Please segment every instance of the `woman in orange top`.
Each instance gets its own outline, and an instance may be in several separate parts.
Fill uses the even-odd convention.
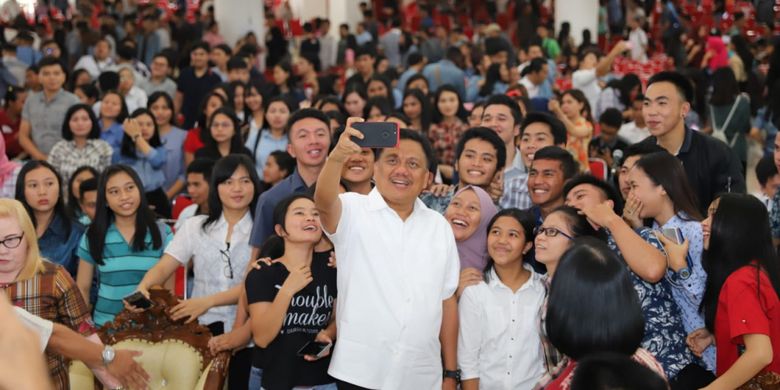
[[[568,136],[566,148],[573,154],[576,160],[580,163],[582,171],[589,171],[588,155],[589,145],[593,135],[593,128],[591,114],[591,108],[583,92],[577,89],[571,89],[563,93],[560,102],[554,99],[549,102],[549,109],[566,125]]]

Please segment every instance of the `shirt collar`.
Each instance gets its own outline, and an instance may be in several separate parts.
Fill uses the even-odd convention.
[[[683,143],[680,148],[680,149],[677,154],[679,155],[682,154],[687,153],[691,150],[693,134],[693,130],[685,126],[685,135]]]
[[[392,209],[386,202],[379,191],[375,185],[368,195],[368,210],[375,211],[385,209]],[[418,196],[415,201],[412,213],[410,217],[420,210],[421,207],[426,207],[424,203],[423,203]]]
[[[47,102],[46,99],[46,94],[44,90],[40,91],[39,100],[43,103],[50,103],[55,101],[66,91],[62,88],[60,88],[54,95],[51,100]]]
[[[235,225],[234,229],[239,232],[248,234],[251,232],[253,220],[250,212],[246,212],[239,222]],[[223,212],[217,222],[213,225],[215,229],[223,228],[222,227],[227,225],[227,220],[226,220]]]
[[[529,264],[524,263],[523,268],[527,270],[531,273],[529,278],[515,293],[521,292],[521,291],[532,288],[541,283],[540,277],[542,276],[535,272]],[[488,286],[494,289],[498,289],[502,288],[509,289],[500,279],[495,271],[495,267],[491,267],[489,278]]]
[[[302,178],[298,172],[297,168],[287,179],[288,180],[293,191],[297,191],[304,190],[308,188]]]

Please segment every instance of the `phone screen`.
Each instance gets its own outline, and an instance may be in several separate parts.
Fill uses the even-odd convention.
[[[136,292],[128,296],[124,299],[129,305],[134,306],[141,309],[146,309],[150,308],[153,304],[153,302],[147,298],[140,292],[136,291]]]
[[[298,352],[298,356],[303,356],[308,355],[315,356],[319,356],[332,346],[328,343],[323,343],[312,341],[310,341],[301,348]]]
[[[662,229],[662,233],[663,235],[677,244],[682,244],[684,241],[682,234],[679,228],[665,228],[667,229]]]

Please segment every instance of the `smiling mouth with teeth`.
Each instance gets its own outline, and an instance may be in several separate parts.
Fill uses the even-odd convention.
[[[465,221],[458,219],[454,219],[450,221],[455,225],[463,227],[468,227],[468,225]]]

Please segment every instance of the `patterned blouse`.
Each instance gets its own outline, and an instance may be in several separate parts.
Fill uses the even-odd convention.
[[[44,260],[44,269],[30,279],[6,285],[0,284],[0,289],[5,290],[13,305],[20,307],[32,314],[47,320],[64,325],[85,336],[91,335],[95,330],[89,311],[74,280],[62,266]],[[46,356],[49,372],[57,390],[69,390],[68,361],[60,355],[46,349]]]
[[[437,158],[438,164],[451,165],[455,164],[455,147],[462,134],[468,129],[468,124],[458,119],[450,124],[445,123],[431,124],[428,135]]]
[[[577,364],[578,363],[567,358],[555,373],[543,376],[539,382],[534,388],[534,390],[542,389],[553,390],[567,390],[571,388],[571,384]],[[639,348],[631,357],[632,360],[648,368],[665,380],[667,379],[661,366],[650,353],[642,348]]]
[[[551,375],[559,370],[559,366],[564,366],[566,362],[565,355],[558,351],[556,347],[550,342],[546,332],[546,318],[551,281],[548,273],[540,277],[546,291],[544,299],[540,308],[539,319],[539,330],[544,356],[544,366],[546,375]]]
[[[90,166],[101,172],[111,164],[113,150],[108,142],[98,139],[89,139],[83,148],[76,147],[75,141],[60,141],[55,144],[48,156],[48,162],[55,167],[62,178],[64,183],[68,183],[72,174],[81,166]]]
[[[586,137],[576,137],[570,134],[568,136],[566,147],[580,164],[581,171],[585,172],[589,170],[589,162],[588,158],[589,150],[589,145],[593,135],[593,128],[592,124],[582,117],[579,117],[574,123],[574,125],[578,130],[587,129],[589,133]]]

